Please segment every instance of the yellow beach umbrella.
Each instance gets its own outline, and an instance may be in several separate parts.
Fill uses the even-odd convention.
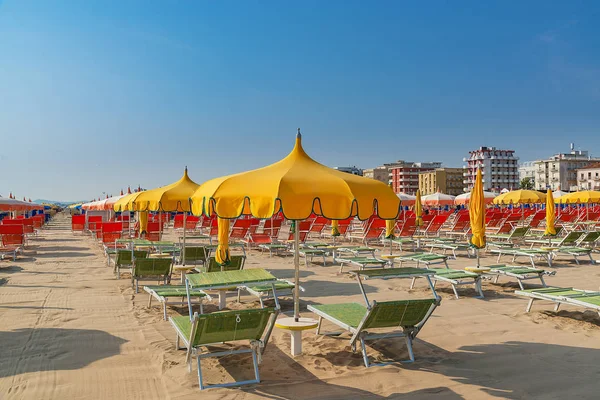
[[[123,197],[115,202],[113,206],[113,210],[117,212],[130,211],[134,211],[134,203],[136,199],[142,192],[134,192],[136,193],[131,193]]]
[[[530,190],[526,190],[517,190],[508,192],[500,195],[493,199],[493,204],[502,204],[506,205],[511,204],[532,204],[543,203],[546,199],[546,195],[540,192]]]
[[[187,166],[181,179],[169,185],[141,192],[133,202],[137,211],[164,211],[173,212],[177,211],[190,212],[189,197],[198,189],[199,185],[191,180],[188,175]]]
[[[420,190],[417,190],[414,208],[416,219],[414,224],[418,227],[423,225],[422,214],[423,213],[422,208],[421,195]]]
[[[471,192],[469,210],[470,223],[472,235],[470,240],[470,244],[477,249],[483,248],[486,246],[485,225],[485,199],[483,191],[482,173],[480,169],[478,169],[474,186]],[[479,267],[479,258],[477,266]]]
[[[557,201],[562,204],[583,204],[600,203],[600,192],[596,191],[591,191],[583,191],[566,194],[560,197]]]
[[[171,184],[161,187],[141,192],[133,202],[134,208],[139,211],[158,211],[173,212],[182,211],[184,214],[182,248],[182,263],[185,264],[186,226],[186,220],[187,214],[190,210],[189,198],[200,186],[188,177],[188,170],[186,166],[183,176],[177,181]]]
[[[555,223],[555,205],[552,190],[548,189],[546,197],[546,226],[544,234],[546,236],[556,236]]]
[[[191,196],[192,212],[197,215],[203,214],[209,216],[214,215],[229,219],[245,214],[264,219],[268,218],[281,211],[286,219],[297,221],[306,219],[313,213],[320,215],[332,220],[340,220],[355,216],[364,221],[375,213],[382,219],[395,219],[399,212],[400,200],[388,186],[381,182],[331,169],[315,161],[307,155],[302,146],[300,133],[298,132],[295,147],[285,158],[271,165],[254,170],[218,178],[207,181]],[[298,224],[295,224],[295,298],[294,317],[299,318],[299,239]]]

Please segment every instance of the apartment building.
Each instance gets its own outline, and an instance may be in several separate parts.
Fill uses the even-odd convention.
[[[437,168],[434,170],[420,172],[418,176],[419,182],[419,189],[422,195],[426,195],[434,193],[439,190],[440,192],[456,196],[463,193],[463,168]]]
[[[581,190],[591,190],[600,191],[600,162],[595,162],[583,168],[577,170],[577,187]]]
[[[389,171],[388,167],[384,166],[378,166],[378,167],[366,169],[363,170],[363,176],[370,179],[374,179],[382,182],[389,185]]]
[[[469,157],[462,160],[468,164],[463,166],[463,192],[469,192],[474,185],[478,167],[482,172],[482,177],[484,190],[498,193],[503,189],[517,189],[519,185],[518,158],[514,155],[514,150],[503,150],[492,147],[479,147],[481,148],[469,152]]]
[[[419,172],[435,170],[437,168],[441,168],[441,162],[411,162],[400,160],[394,164],[394,166],[389,168],[389,181],[395,193],[405,193],[414,195],[419,188]]]
[[[600,159],[591,157],[587,151],[581,150],[574,150],[574,146],[572,143],[570,153],[562,153],[556,154],[544,160],[538,160],[534,162],[535,166],[535,190],[545,190],[549,189],[553,190],[576,191],[579,186],[578,181],[578,170],[585,168],[592,164],[600,161]]]

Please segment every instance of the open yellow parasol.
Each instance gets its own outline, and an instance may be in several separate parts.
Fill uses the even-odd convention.
[[[557,201],[562,204],[583,204],[600,203],[600,192],[596,191],[591,191],[582,191],[566,194],[560,197]]]
[[[209,216],[214,215],[226,219],[236,218],[245,214],[264,219],[269,218],[280,211],[289,220],[304,220],[314,213],[332,220],[340,220],[355,216],[364,220],[376,213],[382,219],[395,219],[399,213],[400,201],[391,189],[382,182],[334,170],[315,161],[307,155],[302,146],[299,130],[294,148],[285,158],[271,165],[254,170],[213,179],[206,182],[191,196],[192,212],[197,215],[203,214]],[[299,240],[298,224],[295,224],[295,298],[294,317],[299,318]]]
[[[502,204],[506,205],[511,204],[532,204],[543,203],[546,199],[546,195],[543,193],[535,191],[522,189],[508,192],[500,195],[493,199],[493,204]]]

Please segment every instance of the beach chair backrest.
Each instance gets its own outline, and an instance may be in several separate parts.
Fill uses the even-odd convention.
[[[1,235],[2,239],[2,245],[4,246],[8,246],[23,245],[24,243],[24,236],[21,234],[3,234]]]
[[[433,233],[437,233],[448,218],[448,215],[438,215],[434,217],[434,218],[427,227],[425,232],[429,234]]]
[[[561,245],[571,245],[576,243],[584,233],[583,231],[572,231],[574,232],[570,232],[567,236],[565,236],[561,242]]]
[[[374,302],[371,310],[368,316],[362,325],[360,329],[399,327],[397,326],[407,327],[413,327],[423,320],[427,315],[430,309],[437,301],[436,299],[418,299],[416,300],[405,300],[381,302]]]
[[[72,218],[72,231],[83,231],[85,228],[85,222],[86,216],[84,215],[73,215]]]
[[[237,219],[233,224],[229,235],[230,239],[244,239],[248,233],[249,230],[252,223],[252,219]]]
[[[520,238],[525,237],[529,229],[529,227],[516,227],[512,232],[510,238],[512,239],[516,238]]]
[[[408,218],[404,223],[401,228],[398,235],[400,237],[412,237],[415,233],[417,229],[417,227],[415,223],[416,222],[416,218]]]
[[[187,247],[186,245],[185,252],[185,261],[205,261],[207,256],[207,252],[205,247],[200,246],[196,247]]]
[[[207,264],[206,272],[232,271],[243,269],[245,262],[245,256],[241,255],[234,255],[230,257],[230,263],[223,267],[218,263],[214,257],[210,257],[208,261],[208,266]]]
[[[172,259],[168,258],[140,258],[134,260],[132,276],[137,277],[160,277],[169,276],[171,269]]]
[[[591,244],[597,241],[600,237],[600,231],[595,231],[593,232],[589,232],[581,239],[580,243],[583,244]]]
[[[208,314],[196,315],[194,322],[197,324],[195,335],[192,341],[192,346],[197,346],[223,342],[229,342],[243,340],[260,340],[271,318],[276,315],[276,309],[272,308],[263,308],[259,309],[233,310],[232,311],[216,312]]]
[[[116,259],[115,263],[118,265],[131,265],[133,260],[132,259],[132,252],[129,250],[118,250]],[[147,257],[148,253],[147,251],[135,250],[133,253],[133,259],[142,259]]]
[[[268,235],[273,238],[277,238],[282,225],[283,220],[281,219],[275,219],[271,218],[273,219],[267,219],[264,224],[263,231],[264,234]]]

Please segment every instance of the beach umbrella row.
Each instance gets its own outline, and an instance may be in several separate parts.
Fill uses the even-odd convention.
[[[43,209],[43,205],[38,204],[30,201],[23,201],[11,198],[0,197],[0,211],[23,211],[36,210]]]

